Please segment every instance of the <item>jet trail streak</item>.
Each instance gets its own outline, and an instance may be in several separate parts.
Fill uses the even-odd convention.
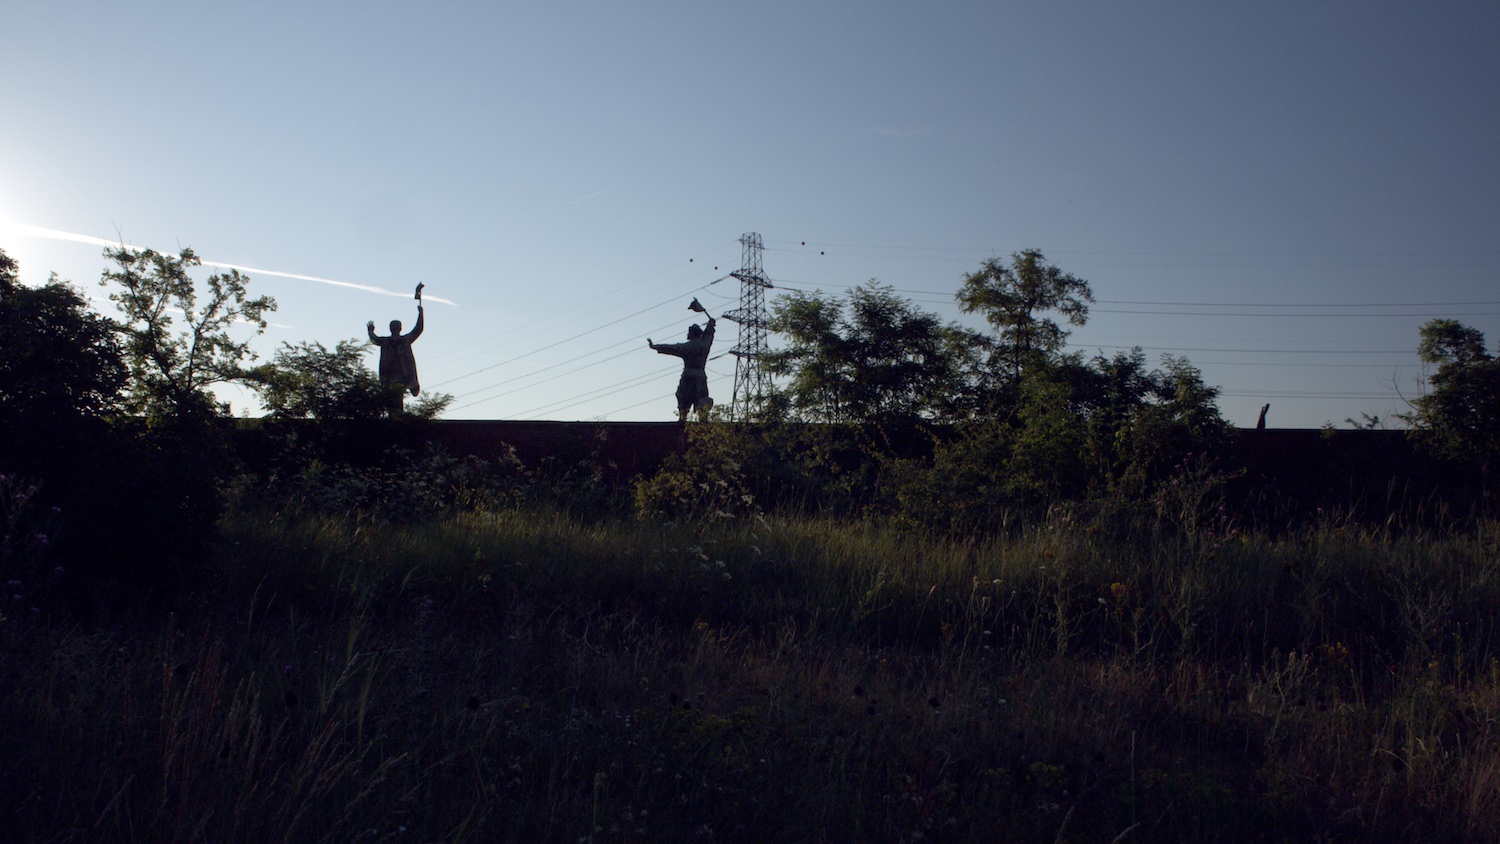
[[[393,297],[406,298],[412,294],[376,286],[301,274],[251,267],[206,259],[200,257],[201,262],[207,266],[236,270],[247,273],[276,276],[319,283]],[[105,247],[123,247],[138,250],[142,248],[88,235],[57,230],[26,224],[18,224],[20,233],[27,236],[81,243]],[[449,305],[456,305],[452,300],[434,296],[424,296],[424,300]]]

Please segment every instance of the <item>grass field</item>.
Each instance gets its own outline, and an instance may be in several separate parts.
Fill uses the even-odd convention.
[[[1488,521],[1440,530],[1369,529],[1334,518],[1292,534],[1107,529],[1060,513],[1010,536],[981,541],[927,539],[870,522],[754,517],[703,526],[581,519],[542,510],[477,511],[407,526],[248,508],[225,518],[210,582],[170,614],[141,613],[90,627],[16,610],[0,626],[2,797],[16,841],[1500,841],[1499,523]]]

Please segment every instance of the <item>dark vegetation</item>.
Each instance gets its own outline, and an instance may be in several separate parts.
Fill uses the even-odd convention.
[[[958,301],[988,320],[993,336],[945,324],[872,283],[843,299],[801,294],[776,304],[782,349],[769,363],[782,381],[753,420],[688,425],[689,447],[622,492],[588,450],[534,463],[456,456],[428,446],[423,421],[443,407],[440,395],[395,419],[354,343],[291,345],[260,366],[229,332],[234,318],[255,324],[274,303],[248,297],[240,275],[210,278],[202,307],[186,274],[194,258],[119,251],[107,280],[128,321],[104,319],[63,281],[26,289],[0,252],[0,562],[7,585],[0,631],[0,803],[13,841],[515,840],[588,841],[1254,841],[1495,840],[1500,834],[1499,530],[1486,497],[1494,455],[1495,364],[1476,331],[1442,320],[1423,328],[1421,352],[1437,369],[1409,421],[1432,460],[1371,465],[1330,437],[1303,444],[1303,472],[1262,472],[1215,409],[1216,392],[1186,360],[1068,355],[1056,316],[1076,325],[1087,317],[1088,286],[1027,251],[968,276]],[[207,388],[224,379],[257,385],[269,415],[238,432]]]

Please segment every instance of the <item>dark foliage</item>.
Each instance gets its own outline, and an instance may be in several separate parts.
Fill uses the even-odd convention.
[[[593,452],[576,455],[555,454],[528,466],[511,449],[496,459],[452,455],[431,441],[427,421],[412,416],[385,420],[341,421],[262,420],[241,425],[235,436],[237,453],[244,459],[244,471],[235,484],[235,493],[242,503],[288,513],[313,513],[406,524],[478,509],[504,509],[527,506],[551,508],[581,516],[597,517],[618,510],[622,505],[605,480],[606,467]]]
[[[998,332],[991,345],[991,375],[997,388],[1018,381],[1027,368],[1046,362],[1061,352],[1069,333],[1043,314],[1056,311],[1071,325],[1084,325],[1088,312],[1087,304],[1093,301],[1092,291],[1087,281],[1071,275],[1048,263],[1040,250],[1030,249],[1014,254],[1008,266],[995,259],[986,260],[977,271],[966,276],[957,297],[960,307],[966,312],[979,312]]]
[[[965,403],[966,374],[975,368],[975,351],[982,342],[977,335],[954,325],[945,325],[933,314],[924,312],[875,283],[854,289],[846,299],[815,294],[792,293],[775,303],[770,327],[787,338],[786,347],[768,352],[764,364],[772,374],[789,376],[786,391],[770,400],[800,420],[825,423],[908,424],[915,421],[952,418]]]
[[[1157,518],[1168,483],[1183,476],[1185,460],[1214,477],[1214,502],[1224,481],[1234,475],[1231,430],[1215,409],[1216,389],[1205,386],[1197,370],[1181,359],[1167,357],[1159,369],[1149,370],[1138,351],[1087,362],[1072,355],[1034,366],[1023,375],[1007,414],[945,424],[919,420],[866,423],[820,424],[767,420],[752,424],[714,423],[690,428],[687,452],[668,460],[655,476],[637,485],[636,502],[642,516],[680,518],[710,514],[741,515],[766,510],[841,516],[883,516],[910,527],[968,534],[989,533],[1041,517],[1059,503],[1087,503],[1130,519]],[[1176,520],[1206,503],[1168,506]]]
[[[312,419],[334,421],[376,419],[388,415],[392,407],[401,407],[405,384],[382,381],[363,361],[368,344],[355,340],[342,340],[331,351],[320,342],[283,343],[271,361],[248,372],[249,384],[257,391],[270,417],[277,419]],[[448,394],[425,394],[404,409],[404,415],[425,419],[435,418],[453,399]]]
[[[91,311],[82,295],[56,278],[36,290],[18,284],[15,263],[0,251],[0,428],[0,471],[26,482],[33,511],[49,514],[45,561],[33,559],[31,565],[54,575],[52,586],[74,606],[88,611],[137,600],[144,594],[169,596],[193,585],[222,507],[217,485],[234,465],[221,428],[203,403],[179,404],[187,412],[148,424],[124,415],[130,394],[141,395],[119,326]]]
[[[1488,486],[1491,471],[1500,455],[1500,360],[1486,351],[1484,334],[1452,319],[1434,319],[1422,326],[1419,354],[1423,362],[1436,367],[1429,379],[1428,390],[1412,402],[1413,412],[1407,417],[1423,442],[1442,456],[1480,466]]]
[[[101,283],[113,291],[108,295],[125,316],[121,332],[132,377],[128,394],[134,411],[154,418],[164,416],[210,416],[224,410],[207,389],[215,384],[242,381],[249,375],[246,364],[254,358],[248,339],[235,339],[229,330],[237,323],[252,325],[257,335],[266,328],[265,314],[277,310],[271,297],[248,297],[248,279],[236,270],[206,278],[207,300],[200,304],[198,287],[188,272],[202,263],[190,248],[175,256],[123,246],[105,250],[105,256],[116,264],[115,270],[106,270]],[[185,330],[175,330],[173,313],[179,314]]]

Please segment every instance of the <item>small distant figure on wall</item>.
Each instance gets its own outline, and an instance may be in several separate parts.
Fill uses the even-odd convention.
[[[414,297],[418,304],[418,315],[414,328],[410,333],[402,335],[402,322],[393,319],[389,324],[391,336],[378,336],[375,332],[375,322],[366,322],[370,342],[380,347],[378,372],[381,382],[402,384],[415,397],[420,391],[417,369],[411,345],[424,331],[424,313],[421,301],[424,284],[419,282],[416,287]],[[403,397],[398,393],[394,393],[393,413],[399,413],[402,408]]]
[[[648,346],[659,353],[680,357],[685,363],[676,393],[680,422],[685,422],[690,409],[695,411],[700,421],[706,420],[713,401],[709,395],[706,371],[706,365],[715,333],[716,321],[694,297],[688,308],[695,312],[703,313],[709,318],[704,328],[694,324],[689,327],[686,343],[656,344],[648,337]]]
[[[1261,408],[1256,426],[1256,430],[1265,430],[1266,426],[1266,419],[1267,413],[1270,407],[1270,404],[1266,404]]]

